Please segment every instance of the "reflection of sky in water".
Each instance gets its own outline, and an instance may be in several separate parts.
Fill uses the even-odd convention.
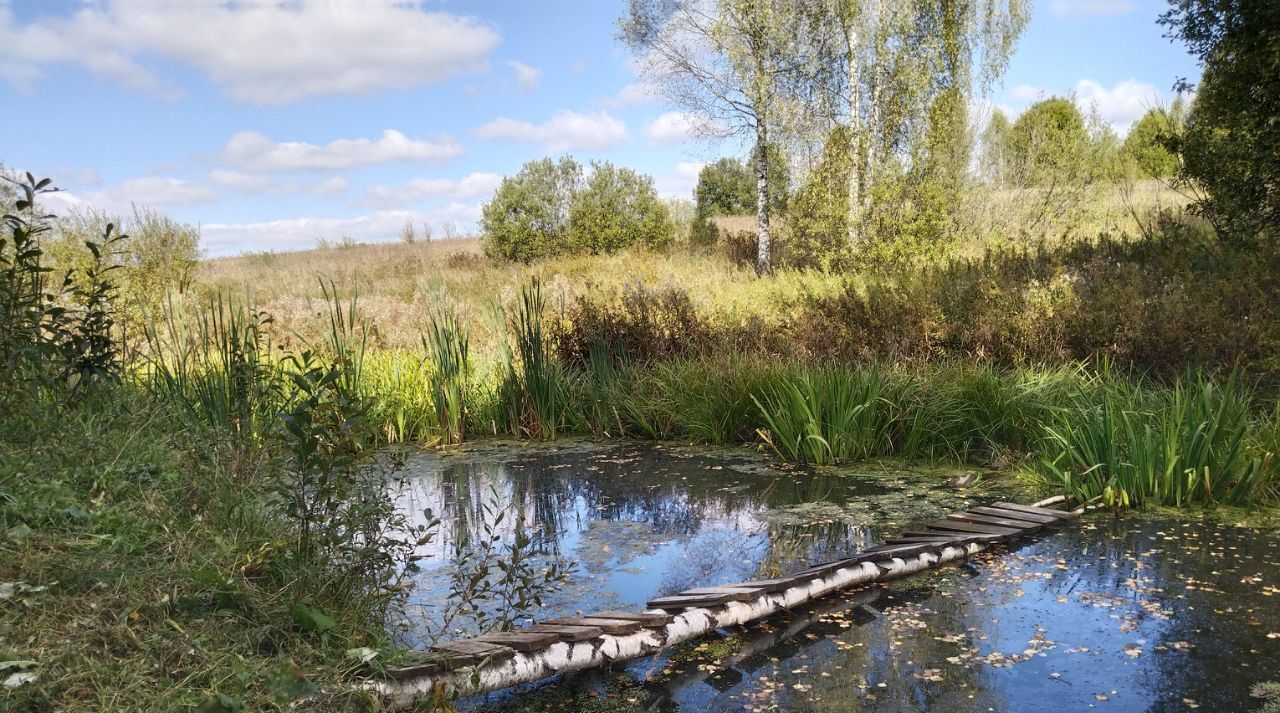
[[[509,536],[516,523],[545,537],[545,557],[561,557],[576,564],[576,573],[563,589],[545,600],[540,618],[606,608],[637,609],[654,596],[695,587],[776,575],[856,551],[874,540],[880,527],[933,517],[967,504],[938,477],[915,477],[901,473],[818,473],[774,463],[745,449],[700,451],[626,442],[601,446],[576,441],[552,445],[481,444],[445,454],[431,452],[410,455],[406,468],[407,486],[399,499],[403,511],[423,522],[425,510],[442,520],[436,539],[422,551],[424,571],[416,578],[410,617],[424,632],[449,589],[450,559],[456,547],[477,540],[485,512],[507,511],[499,530]]]
[[[626,664],[627,684],[619,688],[616,671],[588,671],[463,702],[463,709],[511,711],[575,710],[592,693],[617,699],[617,712],[824,711],[837,712],[996,711],[1227,712],[1257,710],[1260,702],[1249,695],[1256,682],[1280,679],[1280,538],[1276,534],[1223,525],[1201,519],[1171,520],[1158,517],[1094,515],[1080,523],[1024,543],[1013,551],[982,554],[967,563],[828,598],[745,629],[728,632],[739,643],[726,654],[676,664],[668,653]]]

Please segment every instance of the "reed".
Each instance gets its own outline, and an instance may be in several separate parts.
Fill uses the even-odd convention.
[[[1148,503],[1184,507],[1193,505],[1210,506],[1220,503],[1242,505],[1275,497],[1278,477],[1273,454],[1249,436],[1255,428],[1253,396],[1235,374],[1218,384],[1199,374],[1181,379],[1169,389],[1149,390],[1142,385],[1112,381],[1093,393],[1079,392],[1070,408],[1063,409],[1049,428],[1042,460],[1043,470],[1078,501],[1100,500],[1114,507],[1129,507]]]
[[[448,310],[440,313],[432,320],[428,337],[423,336],[423,347],[430,365],[430,392],[441,442],[455,444],[463,442],[465,436],[467,375],[469,369],[468,354],[469,339],[467,329],[460,323],[456,311]]]

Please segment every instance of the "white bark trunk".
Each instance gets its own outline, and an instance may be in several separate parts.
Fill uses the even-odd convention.
[[[848,105],[850,134],[849,139],[849,150],[855,154],[850,164],[848,184],[847,235],[850,246],[856,249],[859,243],[859,218],[861,206],[861,147],[864,143],[864,138],[860,103],[859,38],[856,18],[850,12],[846,19],[846,59],[848,70]]]
[[[451,694],[470,695],[534,681],[547,677],[656,653],[662,649],[702,635],[718,628],[744,624],[789,609],[850,586],[897,578],[967,557],[985,549],[977,543],[964,546],[948,546],[936,554],[926,553],[907,559],[896,558],[875,563],[867,562],[833,572],[822,578],[747,602],[732,602],[720,607],[687,609],[665,627],[641,630],[629,635],[605,635],[593,641],[576,643],[560,642],[538,652],[518,653],[512,658],[490,664],[480,669],[466,668],[452,672],[441,672],[407,680],[369,682],[366,687],[377,695],[388,708],[403,709],[417,702]]]
[[[757,205],[758,239],[756,268],[759,276],[768,275],[771,271],[771,238],[769,208],[768,179],[767,133],[762,120],[758,120],[756,131],[757,137],[754,164],[756,183]]]

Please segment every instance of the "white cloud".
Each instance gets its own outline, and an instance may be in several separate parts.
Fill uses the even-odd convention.
[[[45,209],[59,215],[75,208],[90,208],[103,211],[112,215],[123,215],[131,212],[134,206],[161,208],[168,206],[210,203],[218,198],[216,192],[207,185],[173,177],[149,176],[129,179],[109,188],[88,191],[64,190],[43,195],[40,200]]]
[[[1051,0],[1048,5],[1051,14],[1058,17],[1080,18],[1123,15],[1132,13],[1139,9],[1138,3],[1128,0]]]
[[[496,29],[476,19],[423,9],[419,4],[393,0],[366,0],[356,3],[297,0],[290,2],[243,1],[237,2],[142,0],[105,0],[85,4],[71,15],[38,17],[20,24],[6,3],[0,3],[0,76],[22,89],[33,89],[48,65],[73,62],[134,88],[155,90],[162,82],[148,64],[154,58],[171,60],[198,69],[235,99],[253,104],[278,105],[320,95],[359,94],[437,83],[459,75],[487,69],[489,55],[501,39]]]
[[[622,108],[650,103],[657,100],[660,95],[657,89],[650,84],[638,81],[626,85],[615,95],[606,100],[605,105],[616,108]]]
[[[715,126],[687,112],[667,111],[645,127],[645,134],[651,143],[659,145],[666,145],[678,143],[700,135],[705,135],[718,133]]]
[[[463,147],[451,137],[443,137],[435,141],[411,139],[398,131],[387,129],[379,139],[338,139],[322,146],[301,142],[274,142],[258,132],[244,130],[232,136],[217,157],[219,161],[253,172],[312,170],[343,170],[382,163],[404,161],[443,162],[465,154]]]
[[[1096,108],[1100,117],[1112,126],[1115,131],[1122,135],[1127,132],[1130,125],[1150,109],[1165,103],[1165,96],[1152,84],[1131,79],[1119,82],[1109,88],[1094,80],[1083,79],[1076,82],[1069,92],[1075,96],[1077,105],[1086,112],[1091,106]],[[1056,95],[1044,88],[1027,85],[1019,85],[1009,89],[1008,95],[1017,108],[999,104],[1011,120],[1031,103]],[[1060,96],[1066,93],[1055,93]]]
[[[258,173],[248,173],[234,170],[217,169],[210,171],[209,178],[215,184],[245,193],[263,193],[273,195],[307,194],[322,197],[335,197],[345,194],[349,188],[349,181],[341,176],[335,176],[322,181],[311,181],[299,179],[281,180],[273,175]]]
[[[1119,83],[1109,89],[1092,80],[1080,80],[1074,85],[1074,90],[1082,107],[1096,106],[1101,117],[1115,128],[1117,132],[1123,134],[1127,132],[1130,125],[1150,109],[1161,103],[1161,93],[1151,84],[1130,79]]]
[[[117,186],[98,193],[91,193],[86,195],[88,202],[103,202],[119,205],[137,204],[152,206],[182,205],[212,202],[216,197],[216,193],[206,185],[172,177],[141,177],[127,180]],[[107,201],[95,200],[95,197],[107,198]]]
[[[582,113],[571,111],[560,111],[544,123],[538,124],[505,118],[498,118],[476,129],[473,133],[478,138],[486,140],[503,140],[541,143],[547,151],[555,152],[573,149],[606,149],[628,140],[629,136],[625,122],[613,117],[606,112]]]
[[[678,162],[672,172],[666,175],[655,177],[655,188],[662,197],[669,198],[691,199],[698,180],[699,173],[706,164],[701,162]]]
[[[523,93],[531,93],[536,92],[539,87],[539,82],[542,75],[542,70],[523,63],[518,61],[511,60],[506,63],[514,72],[518,86]]]
[[[1008,92],[1010,98],[1023,102],[1030,102],[1035,101],[1043,97],[1045,93],[1044,89],[1030,85],[1023,84],[1012,87]]]
[[[220,256],[249,251],[280,251],[304,249],[314,246],[320,239],[335,241],[347,236],[362,242],[384,242],[397,239],[401,229],[406,222],[435,224],[456,223],[463,232],[471,232],[480,216],[480,205],[460,202],[453,202],[441,208],[425,212],[402,210],[386,210],[349,218],[302,217],[251,223],[226,223],[204,224],[202,228],[202,245],[211,256]]]
[[[494,173],[475,172],[456,180],[444,178],[415,178],[400,187],[376,185],[366,190],[366,198],[373,205],[386,208],[400,207],[420,202],[432,197],[449,197],[457,199],[467,199],[490,195],[502,181],[502,176]]]

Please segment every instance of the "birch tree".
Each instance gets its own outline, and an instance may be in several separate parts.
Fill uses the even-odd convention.
[[[752,165],[755,181],[758,238],[756,268],[761,276],[772,271],[769,185],[771,173],[778,168],[771,165],[769,146],[775,130],[785,132],[799,106],[792,89],[807,57],[804,45],[790,23],[796,16],[787,0],[631,0],[628,15],[620,21],[621,38],[637,56],[645,79],[661,89],[667,100],[684,110],[693,123],[696,132],[707,137],[743,137],[753,142]]]
[[[802,22],[813,31],[806,38],[816,59],[808,79],[814,85],[809,94],[824,97],[814,105],[823,107],[830,122],[847,127],[854,167],[847,176],[845,227],[849,244],[856,249],[862,241],[862,216],[870,207],[872,190],[888,162],[906,155],[915,162],[946,152],[947,171],[965,170],[968,152],[960,151],[966,130],[965,107],[974,89],[984,92],[1002,75],[1029,15],[1026,0],[801,0],[794,5],[795,11],[810,16]]]

